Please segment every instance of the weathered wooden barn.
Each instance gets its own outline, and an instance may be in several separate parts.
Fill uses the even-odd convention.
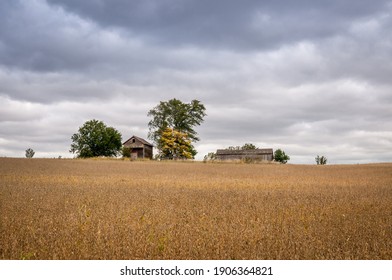
[[[152,159],[153,157],[153,145],[141,138],[136,136],[133,136],[123,143],[123,146],[126,147],[131,148],[131,159]]]
[[[264,149],[244,150],[240,150],[222,149],[218,149],[216,153],[216,159],[221,161],[230,160],[234,161],[241,160],[263,161],[272,161],[273,159],[273,149],[267,148],[269,149]]]

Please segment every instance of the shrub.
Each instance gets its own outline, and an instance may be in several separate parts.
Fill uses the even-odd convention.
[[[320,157],[318,154],[317,157],[315,159],[317,165],[323,165],[327,164],[327,158],[323,156]]]
[[[125,158],[129,158],[131,157],[131,153],[132,149],[131,147],[125,147],[125,145],[122,149],[122,156]]]
[[[25,152],[26,159],[27,158],[33,158],[33,157],[35,154],[34,150],[30,148],[28,148]]]

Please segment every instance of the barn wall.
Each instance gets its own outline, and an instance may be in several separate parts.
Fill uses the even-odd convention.
[[[247,160],[247,159],[257,161],[272,161],[273,159],[273,153],[272,149],[256,149],[254,150],[217,150],[216,156],[217,160],[226,160],[230,161]]]

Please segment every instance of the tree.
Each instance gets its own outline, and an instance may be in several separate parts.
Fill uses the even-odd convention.
[[[254,150],[258,148],[253,144],[251,143],[245,143],[241,148],[241,150]]]
[[[171,128],[166,128],[162,133],[160,140],[159,138],[159,143],[160,149],[159,158],[164,159],[189,159],[193,158],[193,148],[191,144],[191,141],[186,133],[183,133]]]
[[[317,165],[323,165],[327,164],[327,158],[323,156],[320,157],[318,154],[317,157],[315,159]]]
[[[27,158],[33,158],[33,157],[35,154],[34,150],[30,148],[28,148],[25,152],[26,159]]]
[[[125,145],[122,149],[122,156],[125,158],[130,158],[131,156],[132,148],[130,147],[125,147]]]
[[[148,124],[149,130],[148,138],[152,140],[157,144],[157,148],[161,150],[162,139],[162,134],[169,128],[181,133],[185,133],[191,142],[192,148],[192,158],[197,154],[192,144],[192,142],[197,142],[199,139],[194,128],[202,123],[206,115],[205,111],[205,107],[199,100],[194,100],[189,103],[184,103],[176,99],[171,99],[171,100],[163,102],[162,101],[155,107],[148,112],[148,116],[152,118]]]
[[[274,156],[275,161],[280,162],[284,164],[286,164],[289,159],[290,161],[290,157],[289,156],[285,154],[285,152],[280,149],[279,149],[275,151]]]
[[[209,152],[208,154],[204,156],[203,162],[205,163],[208,162],[212,162],[216,160],[216,153],[212,152]]]
[[[100,121],[94,119],[89,121],[85,122],[83,126],[79,128],[78,133],[76,133],[71,137],[72,141],[70,152],[76,153],[78,157],[84,158],[93,157],[103,156],[110,157],[118,155],[119,151],[120,151],[122,146],[121,135],[117,130],[112,127],[108,127],[101,121]]]
[[[248,143],[246,143],[242,146],[230,146],[226,149],[233,151],[246,150],[253,150],[258,149],[254,144]]]

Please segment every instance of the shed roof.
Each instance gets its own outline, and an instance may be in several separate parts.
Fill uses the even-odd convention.
[[[142,143],[142,144],[147,145],[153,147],[153,145],[142,138],[135,136],[133,136],[127,140],[123,143],[123,145],[129,141],[134,138],[135,139]]]

